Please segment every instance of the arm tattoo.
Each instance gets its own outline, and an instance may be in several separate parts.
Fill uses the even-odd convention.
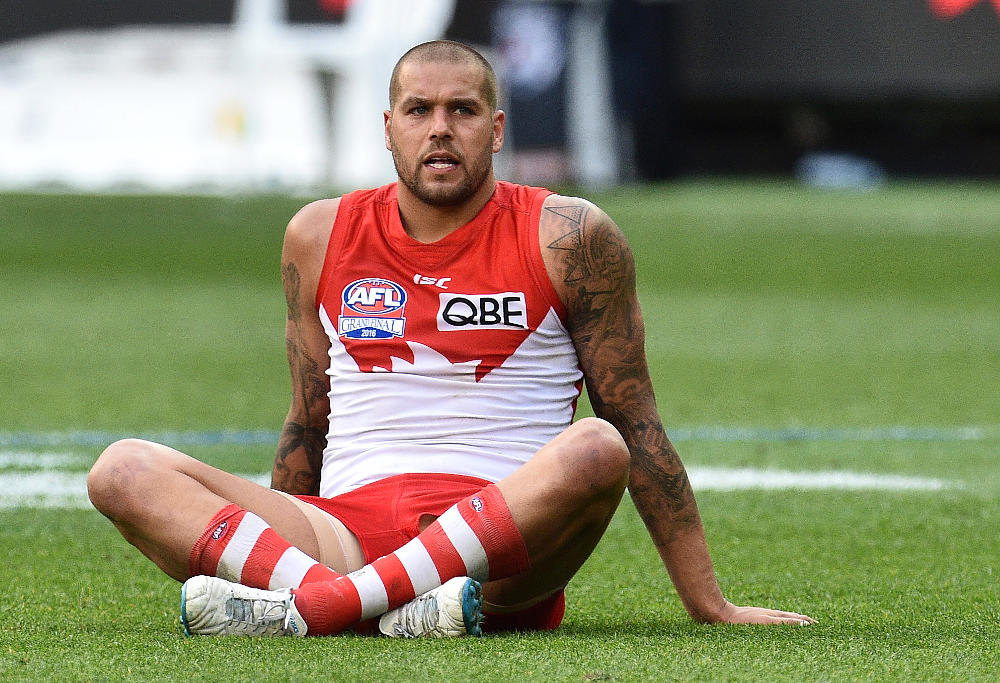
[[[302,280],[296,264],[289,262],[282,265],[282,276],[288,307],[288,332],[286,336],[286,350],[292,378],[293,406],[299,406],[299,412],[292,412],[298,419],[290,416],[280,437],[272,475],[272,487],[292,493],[317,494],[326,436],[323,426],[327,417],[325,404],[328,390],[327,379],[319,363],[303,343],[301,295]],[[303,457],[289,457],[301,451]]]
[[[589,211],[585,205],[549,206],[545,210],[558,217],[562,234],[550,244],[549,248],[563,251],[564,270],[563,281],[575,294],[572,314],[575,327],[581,330],[590,330],[605,314],[620,312],[621,306],[613,306],[615,297],[621,297],[626,294],[626,285],[634,285],[634,266],[621,239],[611,228],[610,220],[594,229],[585,228]]]
[[[302,314],[300,297],[301,291],[301,275],[293,262],[282,265],[282,277],[286,294],[289,321],[295,329],[295,334],[286,338],[286,349],[290,366],[308,415],[311,404],[325,397],[327,392],[325,377],[319,364],[297,340],[302,340]]]
[[[559,252],[555,274],[565,286],[571,333],[586,377],[588,393],[596,415],[610,421],[623,436],[632,453],[632,472],[629,489],[647,526],[663,526],[655,522],[670,519],[672,528],[699,522],[693,495],[687,475],[677,453],[667,438],[657,412],[645,357],[643,324],[635,292],[635,269],[633,257],[621,232],[604,214],[583,202],[546,207],[548,221],[557,237],[546,246]]]
[[[301,285],[301,276],[297,268],[294,263],[290,262],[282,265],[281,270],[288,308],[287,316],[289,320],[298,323],[301,319],[301,312],[299,300]]]
[[[321,471],[323,452],[326,436],[322,429],[287,421],[279,439],[277,454],[272,473],[272,486],[277,489],[292,493],[317,495],[319,490],[319,475]],[[307,468],[293,467],[288,463],[288,457],[301,448],[306,459]]]
[[[297,382],[299,397],[303,402],[306,412],[306,417],[311,417],[311,408],[315,402],[324,400],[328,391],[326,378],[317,361],[297,342],[291,338],[286,338],[286,349],[291,370]]]

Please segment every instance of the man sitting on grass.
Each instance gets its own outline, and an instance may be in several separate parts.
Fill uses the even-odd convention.
[[[407,51],[393,72],[384,120],[386,145],[393,155],[399,182],[308,204],[288,224],[281,261],[288,311],[286,330],[293,396],[275,459],[270,490],[236,477],[161,445],[129,439],[108,446],[87,477],[91,500],[133,544],[171,576],[183,582],[182,617],[187,633],[325,635],[377,626],[388,635],[459,635],[489,629],[556,629],[565,611],[564,588],[597,545],[627,487],[688,613],[702,623],[812,624],[803,614],[731,604],[718,586],[689,479],[661,424],[645,359],[643,322],[636,294],[633,258],[621,231],[600,209],[587,201],[496,180],[491,157],[503,146],[505,113],[497,108],[495,72],[480,54],[457,42],[433,41]],[[571,420],[584,381],[597,418]]]

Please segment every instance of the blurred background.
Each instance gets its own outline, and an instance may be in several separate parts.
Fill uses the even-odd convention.
[[[381,116],[390,68],[401,53],[417,42],[443,37],[474,44],[494,62],[503,83],[502,105],[509,114],[508,146],[497,160],[501,177],[522,182],[604,187],[689,176],[754,174],[793,177],[814,185],[870,187],[889,177],[1000,178],[1000,0],[843,0],[834,4],[788,0],[229,0],[199,1],[5,0],[0,4],[0,189],[185,192],[310,192],[371,186],[394,179],[390,156],[383,148]]]

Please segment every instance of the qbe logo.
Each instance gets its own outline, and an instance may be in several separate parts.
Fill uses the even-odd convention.
[[[342,310],[338,322],[338,335],[350,339],[385,339],[403,336],[405,324],[404,312],[407,296],[405,290],[395,282],[379,278],[365,278],[353,282],[345,287],[342,296]]]
[[[527,320],[525,296],[523,292],[505,292],[492,294],[463,294],[439,293],[440,303],[437,318],[438,331],[479,330],[527,330]]]

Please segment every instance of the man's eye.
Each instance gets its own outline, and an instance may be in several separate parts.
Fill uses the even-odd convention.
[[[426,114],[428,111],[427,107],[423,106],[416,106],[411,109],[409,113],[420,115]]]

